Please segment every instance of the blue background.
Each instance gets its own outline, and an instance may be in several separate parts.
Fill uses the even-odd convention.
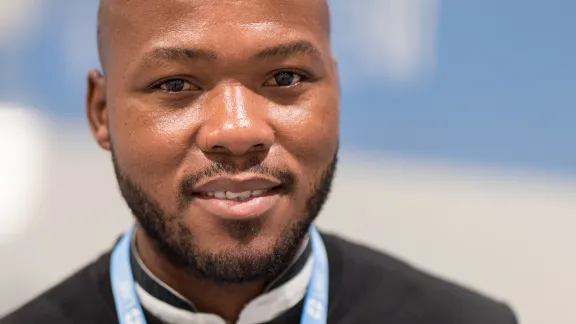
[[[362,77],[353,73],[354,62],[345,59],[339,62],[346,72],[341,76],[350,80],[343,89],[342,120],[342,143],[345,148],[368,149],[388,153],[469,163],[483,163],[514,168],[524,168],[576,175],[576,130],[574,126],[576,117],[576,1],[555,1],[485,0],[481,1],[445,1],[440,4],[436,68],[428,79],[413,86],[397,87],[378,77]],[[41,27],[30,40],[14,48],[0,48],[0,88],[0,100],[16,100],[42,109],[54,119],[64,119],[84,123],[85,70],[98,66],[95,43],[96,1],[54,0],[44,7],[40,23]],[[347,22],[344,11],[334,10],[334,24],[343,28]],[[346,44],[336,41],[336,54]],[[70,39],[82,40],[71,44]]]

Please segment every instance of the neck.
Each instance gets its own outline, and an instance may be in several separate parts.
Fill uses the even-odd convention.
[[[153,243],[144,233],[143,231],[138,228],[136,230],[136,245],[140,258],[145,265],[156,277],[185,298],[193,303],[197,310],[203,313],[210,313],[218,315],[228,321],[236,321],[245,305],[262,293],[266,285],[265,281],[254,282],[242,284],[218,284],[212,281],[200,278],[183,269],[179,269],[171,265],[162,254],[158,252]]]

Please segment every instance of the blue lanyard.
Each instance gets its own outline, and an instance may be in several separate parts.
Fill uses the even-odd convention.
[[[145,324],[146,320],[136,292],[134,280],[130,263],[130,241],[133,231],[133,225],[123,236],[112,252],[110,267],[112,289],[119,322],[121,324]],[[312,225],[310,228],[310,235],[313,259],[314,260],[313,271],[306,294],[301,319],[301,324],[325,324],[327,320],[328,298],[328,263],[326,251],[321,237],[316,228]]]

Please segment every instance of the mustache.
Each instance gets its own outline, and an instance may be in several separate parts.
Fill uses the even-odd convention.
[[[296,184],[296,174],[288,170],[269,166],[262,164],[258,159],[252,159],[241,165],[230,159],[223,158],[216,161],[211,165],[193,174],[186,175],[182,180],[180,184],[180,192],[183,199],[187,200],[191,198],[193,192],[193,188],[200,182],[208,178],[224,176],[231,176],[243,173],[249,173],[275,179],[281,183],[281,191],[288,193],[293,192]]]

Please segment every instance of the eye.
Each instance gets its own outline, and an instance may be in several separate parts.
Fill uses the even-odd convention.
[[[188,82],[184,80],[180,79],[171,79],[158,84],[156,87],[167,92],[180,92],[189,90],[193,90],[195,87],[193,86]]]
[[[294,72],[287,71],[283,71],[276,74],[264,84],[267,86],[280,87],[288,87],[296,85],[301,82],[305,78],[302,75]]]

